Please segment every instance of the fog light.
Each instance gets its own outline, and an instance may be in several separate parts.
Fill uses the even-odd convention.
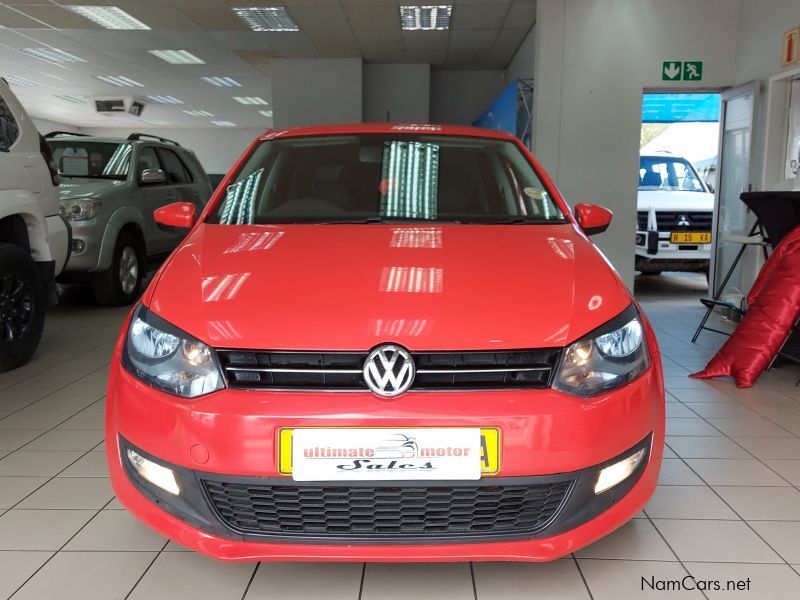
[[[78,239],[73,239],[72,246],[72,253],[77,254],[84,252],[86,248],[86,244],[84,240]]]
[[[641,246],[645,245],[645,235],[641,234],[636,234],[635,240],[637,240],[635,242],[637,246]]]
[[[643,457],[645,451],[644,448],[638,451],[634,454],[620,461],[602,469],[599,474],[594,489],[595,494],[599,494],[615,486],[623,481],[631,475],[634,471]]]
[[[143,457],[131,449],[127,449],[127,456],[130,463],[141,477],[160,488],[174,495],[178,495],[180,490],[172,470],[165,467]]]

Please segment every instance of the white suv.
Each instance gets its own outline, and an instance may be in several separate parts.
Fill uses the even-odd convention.
[[[687,159],[667,153],[659,152],[640,156],[639,180],[637,208],[636,251],[635,269],[645,274],[655,274],[665,271],[708,271],[711,247],[714,196]]]
[[[56,300],[55,276],[60,273],[68,259],[71,245],[69,226],[59,215],[58,175],[52,162],[51,150],[5,81],[0,78],[0,370],[8,370],[28,361],[37,347],[43,330],[44,314],[48,303]]]

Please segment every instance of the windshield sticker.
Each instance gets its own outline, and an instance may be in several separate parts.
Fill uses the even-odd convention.
[[[61,167],[60,171],[63,175],[87,177],[89,173],[89,165],[88,154],[86,150],[82,148],[66,148],[61,159]]]

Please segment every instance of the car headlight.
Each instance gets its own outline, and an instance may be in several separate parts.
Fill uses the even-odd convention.
[[[88,198],[81,199],[62,200],[60,205],[59,214],[64,218],[71,221],[84,221],[89,220],[95,217],[102,206],[102,201]]]
[[[129,328],[123,352],[123,365],[131,374],[157,389],[186,398],[194,398],[223,388],[223,382],[220,371],[212,351],[207,345],[183,332],[154,314],[141,304],[135,311]]]
[[[628,309],[601,327],[569,346],[564,353],[553,385],[555,389],[583,397],[591,397],[624,385],[636,379],[648,369],[649,361],[644,336],[644,330],[636,308],[632,304]]]

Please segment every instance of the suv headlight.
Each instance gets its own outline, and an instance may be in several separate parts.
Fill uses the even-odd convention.
[[[62,217],[71,221],[84,221],[89,220],[95,217],[99,211],[102,205],[102,201],[88,198],[82,198],[82,199],[62,200],[59,213]]]
[[[183,332],[154,314],[141,304],[135,311],[128,331],[123,351],[122,364],[131,374],[157,389],[186,398],[194,398],[221,389],[223,382],[214,354],[207,345]]]
[[[644,330],[637,309],[632,304],[629,308],[606,324],[567,347],[562,358],[553,386],[557,390],[584,397],[591,397],[624,385],[634,380],[644,373],[649,366],[649,359],[644,338]]]

